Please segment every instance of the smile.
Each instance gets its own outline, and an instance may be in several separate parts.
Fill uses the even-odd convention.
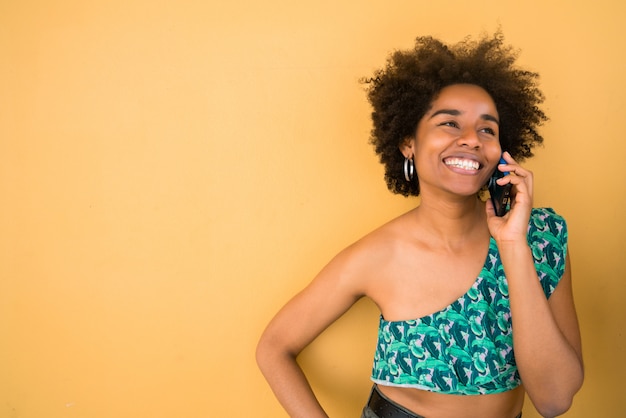
[[[457,158],[450,158],[443,161],[445,165],[452,167],[460,168],[461,169],[470,171],[474,171],[479,170],[480,166],[479,162],[473,160]]]

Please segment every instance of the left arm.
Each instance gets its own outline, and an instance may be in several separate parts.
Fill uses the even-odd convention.
[[[559,416],[570,408],[574,395],[581,387],[583,380],[583,365],[580,333],[573,298],[569,255],[566,262],[566,270],[550,299],[546,300],[534,267],[529,247],[515,248],[509,247],[500,252],[509,284],[514,340],[515,358],[521,378],[528,395],[539,412],[545,417]]]
[[[508,154],[506,170],[516,173],[499,180],[500,184],[512,183],[515,193],[511,212],[503,217],[496,217],[491,202],[487,202],[487,213],[490,232],[497,242],[508,283],[513,326],[515,358],[521,378],[528,395],[539,412],[546,417],[558,416],[568,410],[575,394],[581,387],[584,376],[580,333],[573,299],[570,263],[568,255],[564,273],[552,296],[547,300],[540,283],[526,235],[532,204],[533,177],[531,172],[520,167]]]

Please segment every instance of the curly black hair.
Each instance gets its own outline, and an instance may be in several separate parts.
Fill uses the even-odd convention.
[[[420,192],[418,181],[407,182],[404,177],[403,167],[404,157],[398,148],[404,140],[415,135],[418,123],[428,110],[438,94],[444,87],[455,84],[473,84],[481,87],[489,93],[497,107],[500,120],[500,141],[502,149],[508,151],[516,160],[521,161],[533,155],[532,149],[543,142],[543,138],[536,129],[549,119],[539,107],[545,98],[538,87],[538,74],[518,68],[514,65],[519,52],[506,44],[500,30],[492,36],[484,35],[478,40],[467,38],[453,45],[448,45],[430,36],[416,38],[415,49],[395,52],[390,55],[385,68],[376,71],[373,77],[361,80],[367,87],[367,97],[373,108],[372,115],[373,126],[370,139],[381,162],[385,167],[385,179],[389,190],[396,194],[417,196]]]

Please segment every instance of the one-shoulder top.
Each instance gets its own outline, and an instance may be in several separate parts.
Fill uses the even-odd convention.
[[[514,356],[511,314],[507,282],[495,240],[491,238],[487,257],[481,272],[472,286],[464,295],[442,310],[418,319],[401,321],[386,321],[381,314],[371,379],[377,384],[421,389],[445,394],[472,395],[498,393],[513,389],[521,383]],[[567,228],[565,220],[551,208],[537,208],[532,210],[528,230],[528,242],[531,249],[537,273],[546,297],[550,297],[564,273],[567,248]]]

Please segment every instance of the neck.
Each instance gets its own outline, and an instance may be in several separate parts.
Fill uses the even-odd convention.
[[[489,233],[486,222],[486,217],[484,203],[475,196],[461,197],[454,199],[432,199],[427,196],[422,196],[420,205],[415,210],[415,218],[420,228],[420,235],[427,236],[431,243],[438,243],[447,247],[452,248],[464,245],[472,241],[484,239]]]

